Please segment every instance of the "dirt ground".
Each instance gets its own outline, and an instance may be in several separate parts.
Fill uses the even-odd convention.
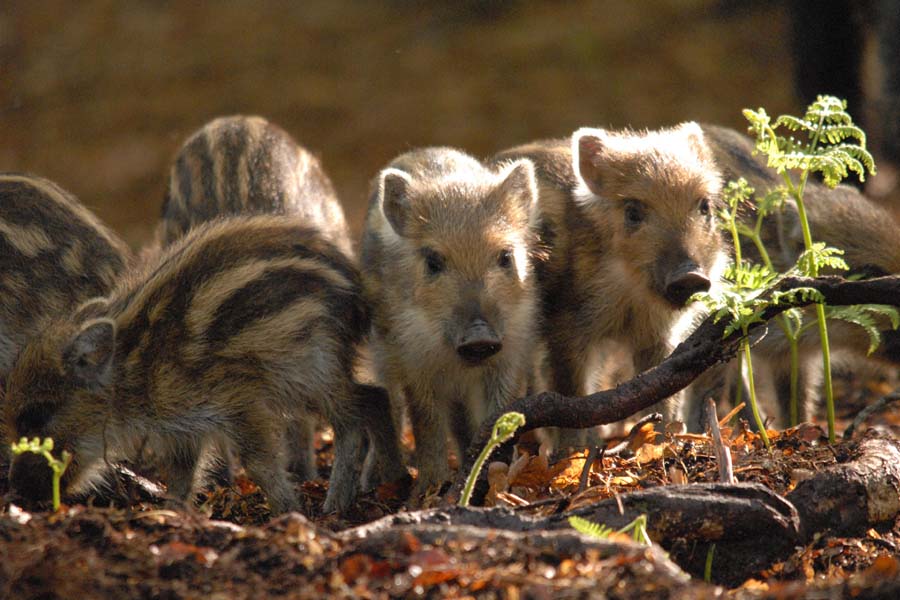
[[[352,528],[406,508],[404,486],[387,485],[364,495],[349,515],[320,514],[331,457],[329,431],[317,436],[321,479],[297,487],[307,518],[296,513],[270,520],[264,496],[251,482],[240,476],[231,487],[215,486],[198,498],[199,507],[176,507],[126,481],[103,497],[73,499],[58,514],[26,506],[6,495],[0,508],[0,598],[90,598],[433,597],[536,598],[564,597],[665,598],[712,598],[891,597],[900,587],[900,519],[862,532],[857,537],[821,536],[731,590],[687,577],[655,548],[652,552],[626,540],[600,541],[565,532],[514,539],[498,531],[481,538],[460,527],[447,527],[435,540],[401,532],[384,540],[356,539]],[[639,438],[632,453],[594,461],[581,487],[586,454],[520,457],[518,466],[510,467],[511,481],[488,504],[510,507],[520,515],[543,517],[635,491],[673,484],[676,470],[688,484],[716,481],[716,460],[707,436],[685,434]],[[770,454],[744,425],[734,421],[723,430],[734,457],[734,472],[739,481],[760,483],[780,494],[787,494],[805,477],[847,460],[853,442],[829,446],[820,426],[808,424],[783,432],[770,432],[775,448]],[[839,432],[850,423],[855,412],[889,390],[887,381],[839,377]],[[868,418],[859,431],[896,439],[900,430],[900,403],[893,403]]]

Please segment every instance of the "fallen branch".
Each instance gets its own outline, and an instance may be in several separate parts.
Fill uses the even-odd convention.
[[[787,555],[799,541],[799,518],[793,506],[783,498],[759,484],[694,484],[687,486],[666,486],[628,493],[551,517],[537,519],[519,514],[508,508],[482,509],[451,507],[393,515],[340,533],[336,536],[346,542],[354,540],[379,540],[402,531],[414,532],[417,537],[428,531],[445,538],[457,531],[470,531],[475,528],[493,532],[535,533],[569,529],[568,516],[576,515],[615,529],[622,527],[641,514],[647,514],[650,538],[669,552],[677,563],[695,576],[702,575],[708,543],[716,543],[720,566],[716,570],[716,581],[738,583]]]
[[[467,450],[454,482],[445,496],[446,502],[455,502],[478,454],[489,438],[492,426],[502,413],[513,411],[525,414],[526,422],[516,434],[543,427],[557,427],[581,429],[619,421],[647,408],[685,388],[709,367],[732,359],[739,348],[740,337],[735,333],[723,339],[727,321],[714,322],[708,318],[661,363],[612,389],[581,397],[567,397],[554,392],[546,392],[521,398],[486,419]],[[848,281],[839,277],[804,278],[796,277],[782,280],[779,290],[806,287],[819,290],[828,305],[879,304],[900,305],[900,276],[890,276],[860,281]],[[753,331],[765,326],[765,322],[790,308],[810,304],[799,299],[795,303],[770,306],[762,315],[763,322],[750,324],[749,330]]]
[[[845,462],[822,470],[809,479],[802,481],[786,497],[797,509],[800,516],[804,537],[808,539],[815,533],[830,532],[836,535],[854,535],[882,523],[894,521],[900,511],[900,448],[896,442],[878,438],[862,439],[851,454],[845,458]]]
[[[504,573],[501,566],[513,563],[518,566],[515,581],[541,591],[536,597],[579,596],[596,594],[597,590],[622,590],[616,597],[639,598],[647,596],[693,597],[700,584],[692,581],[657,545],[648,547],[633,543],[595,538],[573,531],[525,531],[499,530],[454,523],[452,529],[440,524],[420,523],[384,529],[347,539],[341,553],[334,561],[339,564],[361,563],[360,571],[372,574],[372,559],[362,561],[359,557],[371,557],[385,564],[409,567],[400,571],[414,574],[417,580],[433,586],[440,582],[460,579],[460,584],[480,588],[477,577],[489,580]],[[594,569],[581,571],[583,575],[556,581],[557,568],[565,561],[595,565]],[[478,555],[476,564],[472,563],[473,548],[491,548],[488,555]],[[434,596],[444,596],[436,587]],[[534,576],[528,576],[533,569],[539,572]],[[477,515],[473,509],[463,509]]]
[[[847,427],[843,434],[843,440],[851,440],[855,432],[872,414],[881,410],[890,404],[900,399],[900,392],[896,391],[883,396],[877,401],[861,410],[854,419],[850,426]]]

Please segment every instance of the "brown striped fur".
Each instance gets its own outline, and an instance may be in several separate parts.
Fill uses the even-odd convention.
[[[581,129],[568,139],[538,141],[499,153],[493,160],[530,158],[536,166],[540,193],[542,243],[549,249],[549,259],[537,265],[542,298],[543,332],[547,345],[550,389],[577,397],[593,390],[605,343],[624,345],[638,372],[654,366],[669,353],[694,315],[694,309],[683,304],[689,292],[703,287],[703,277],[715,283],[725,263],[722,242],[713,216],[719,201],[721,183],[696,123],[686,123],[672,129],[645,132]],[[672,277],[689,270],[693,277],[679,293],[672,293]],[[670,420],[678,415],[678,398],[666,402],[665,411]]]
[[[419,471],[418,488],[420,492],[447,477],[448,433],[464,451],[476,428],[491,411],[524,392],[531,359],[537,300],[532,276],[533,230],[537,212],[533,167],[529,161],[512,162],[492,171],[462,152],[446,148],[430,148],[407,153],[394,160],[374,181],[361,252],[366,292],[374,311],[372,347],[377,369],[393,400],[405,397],[416,441],[415,463]]]
[[[298,507],[287,477],[284,441],[286,422],[319,413],[334,425],[336,453],[326,509],[345,509],[354,501],[365,447],[365,431],[389,411],[385,400],[373,397],[365,386],[355,385],[350,376],[356,346],[370,324],[357,270],[341,251],[297,218],[258,216],[220,220],[197,228],[165,251],[159,259],[121,282],[104,303],[98,303],[68,319],[59,320],[25,348],[9,377],[4,424],[10,436],[50,436],[76,458],[63,479],[67,490],[80,490],[90,485],[105,459],[130,458],[144,439],[170,468],[169,493],[186,499],[194,488],[198,459],[211,442],[235,448],[248,473],[266,491],[274,514]],[[10,471],[14,489],[29,495],[44,496],[49,477],[39,463],[19,456]],[[390,430],[390,419],[377,430]]]
[[[86,300],[109,293],[131,258],[131,253],[125,244],[73,196],[49,180],[24,174],[0,173],[0,390],[4,375],[10,370],[20,348],[42,329],[47,320],[69,313]]]
[[[158,236],[162,245],[170,244],[198,224],[221,216],[257,213],[295,215],[304,219],[307,224],[317,228],[342,251],[352,257],[352,246],[343,211],[331,182],[318,159],[280,128],[261,117],[237,115],[215,119],[190,136],[178,152],[171,168]]]
[[[343,212],[331,182],[317,158],[296,143],[290,135],[262,117],[238,115],[214,119],[189,137],[176,156],[172,165],[157,238],[163,246],[178,239],[194,226],[216,218],[244,214],[274,214],[294,216],[321,233],[349,257],[353,257],[352,245]],[[303,479],[315,478],[316,472],[314,442],[315,421],[293,423],[290,435],[292,447],[291,472]],[[157,250],[150,248],[149,255]]]

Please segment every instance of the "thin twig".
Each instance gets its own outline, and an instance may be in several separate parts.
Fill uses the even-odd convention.
[[[588,452],[584,466],[581,473],[577,490],[578,494],[586,489],[589,479],[591,468],[598,454],[599,450],[598,446],[592,445]]]
[[[900,391],[894,391],[882,397],[874,403],[866,407],[858,413],[851,425],[847,427],[843,434],[843,439],[848,440],[852,438],[857,428],[861,425],[874,413],[880,410],[891,403],[900,399]]]
[[[551,497],[532,502],[526,505],[510,507],[514,512],[527,511],[527,510],[537,508],[548,505],[557,505],[568,500],[566,497]]]
[[[719,474],[719,482],[727,484],[731,484],[735,482],[734,478],[731,454],[729,448],[724,444],[716,412],[716,406],[715,401],[711,398],[707,398],[707,410],[708,424],[716,456]]]
[[[625,439],[614,446],[605,450],[604,456],[617,456],[622,452],[630,447],[635,438],[639,435],[644,425],[648,423],[658,424],[662,422],[662,417],[661,413],[656,412],[647,415],[636,422]]]
[[[735,406],[732,410],[719,420],[719,426],[722,427],[726,425],[733,418],[745,408],[746,404],[744,401]]]

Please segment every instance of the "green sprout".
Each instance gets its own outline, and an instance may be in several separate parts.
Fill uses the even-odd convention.
[[[522,413],[514,412],[508,412],[498,418],[493,427],[491,437],[482,450],[474,464],[467,478],[463,492],[458,504],[464,507],[468,506],[477,479],[487,459],[494,450],[513,436],[518,428],[525,424],[525,417]]]
[[[770,278],[761,276],[766,272],[774,274],[776,270],[762,238],[762,227],[765,219],[783,208],[787,191],[783,188],[777,188],[760,197],[754,196],[756,191],[741,177],[736,181],[729,182],[724,191],[725,208],[721,209],[718,214],[723,229],[729,232],[733,240],[736,264],[740,264],[743,272],[739,279],[743,285],[744,294],[734,278],[726,281],[725,285],[731,285],[731,290],[748,301],[758,298],[759,294],[748,298],[749,292],[756,292],[760,285],[770,287],[776,280],[775,274]],[[804,323],[801,308],[790,308],[776,317],[775,321],[783,332],[789,345],[790,357],[790,426],[798,423],[799,388],[799,337],[812,327],[813,323]],[[826,316],[829,320],[840,319],[861,327],[869,334],[870,344],[868,352],[872,353],[882,341],[876,317],[889,318],[895,330],[900,322],[900,315],[894,307],[882,305],[867,304],[841,307],[826,307]],[[813,251],[802,255],[795,266],[776,279],[789,275],[801,275],[810,271],[812,261],[822,267],[839,268],[845,266],[837,249],[825,248],[824,244],[814,244]],[[738,235],[751,241],[754,245],[762,262],[762,270],[742,258],[742,250]],[[748,223],[738,217],[741,205],[751,206],[755,211],[755,221]],[[708,295],[703,299],[712,310],[719,311],[725,304],[720,300],[711,300]],[[755,394],[751,393],[750,406],[755,415]],[[751,365],[748,373],[751,390],[753,386]],[[759,302],[759,313],[770,302]],[[760,272],[755,276],[747,274],[756,267]]]
[[[580,533],[599,539],[608,539],[612,533],[630,534],[635,542],[641,544],[649,546],[653,543],[647,532],[647,514],[642,514],[626,525],[618,530],[614,530],[606,525],[595,523],[575,515],[569,517],[568,521],[571,527]]]
[[[772,273],[776,271],[762,239],[762,226],[766,217],[783,208],[785,199],[785,192],[780,188],[770,191],[759,200],[754,197],[755,190],[741,177],[738,181],[728,182],[725,193],[726,202],[732,209],[731,217],[733,224],[729,230],[734,238],[737,233],[752,241],[765,267]],[[777,316],[776,322],[784,334],[789,346],[790,358],[790,403],[791,425],[795,425],[797,421],[799,399],[799,338],[802,331],[802,312],[796,308],[792,308]],[[755,207],[756,218],[753,227],[735,218],[739,204],[748,204]],[[735,242],[736,249],[740,247],[740,242]]]
[[[766,264],[755,264],[743,260],[739,231],[748,228],[738,221],[739,205],[749,202],[754,190],[742,179],[728,184],[724,193],[725,205],[718,213],[722,228],[729,232],[734,248],[734,262],[729,265],[724,274],[722,285],[710,291],[696,294],[691,298],[706,305],[716,322],[727,316],[732,319],[724,331],[723,338],[739,331],[742,360],[746,368],[750,395],[749,404],[761,438],[767,449],[771,449],[771,444],[758,408],[749,337],[750,324],[763,322],[762,314],[766,308],[789,295],[801,294],[821,300],[821,294],[809,288],[796,289],[789,292],[772,291],[783,276],[775,272],[760,239],[759,245]],[[789,339],[796,338],[795,329],[786,317],[781,323]],[[758,220],[752,232],[758,239],[762,220]],[[771,210],[775,202],[771,202],[764,209]]]
[[[864,132],[854,124],[846,109],[846,102],[831,96],[819,96],[802,117],[782,115],[773,122],[764,109],[753,110],[745,109],[743,114],[750,124],[749,131],[756,136],[756,150],[766,156],[768,166],[775,169],[784,182],[782,192],[795,201],[802,229],[805,251],[796,264],[803,276],[816,277],[821,268],[847,269],[846,264],[839,257],[840,251],[813,242],[803,198],[804,190],[810,173],[821,173],[825,184],[833,188],[853,171],[864,182],[866,173],[875,174],[874,160],[865,147],[866,139]],[[816,306],[817,321],[822,347],[827,416],[830,442],[835,443],[834,406],[825,305],[819,301]],[[793,135],[783,136],[776,133],[777,128],[784,128],[792,134],[801,133],[806,139],[797,140]]]
[[[28,452],[43,455],[53,472],[52,479],[52,500],[53,510],[58,512],[60,505],[60,481],[63,474],[71,462],[72,455],[65,450],[62,451],[61,460],[54,457],[52,453],[54,446],[53,439],[48,437],[42,440],[36,437],[29,440],[23,436],[18,443],[11,444],[12,451],[16,456]]]
[[[707,583],[711,583],[712,568],[713,558],[716,546],[713,542],[709,548],[707,554],[704,570],[704,581]]]

